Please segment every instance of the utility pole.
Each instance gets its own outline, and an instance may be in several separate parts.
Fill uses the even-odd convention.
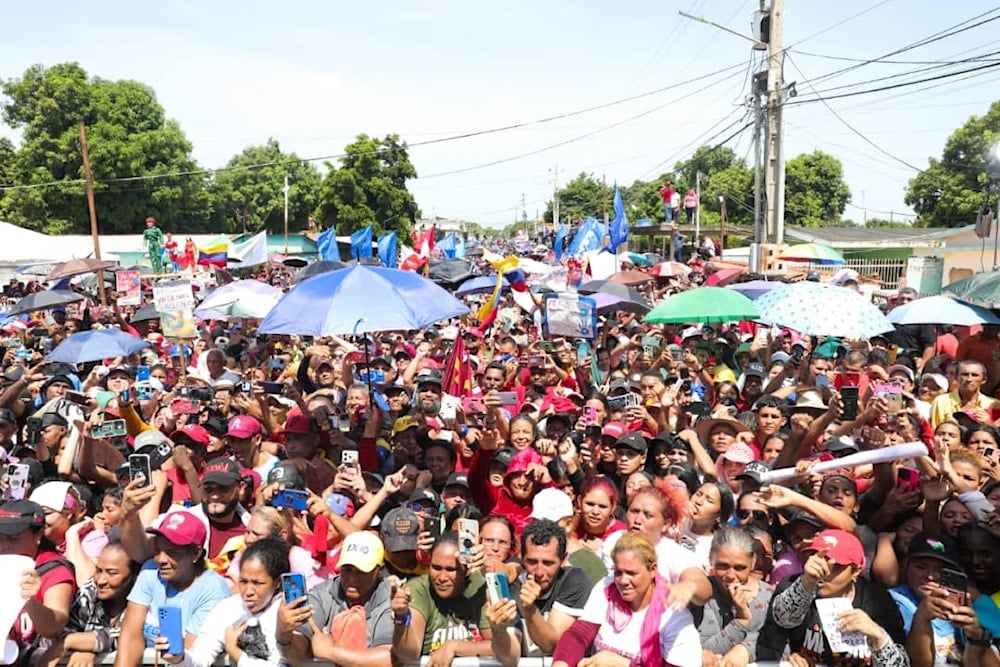
[[[763,161],[761,141],[763,135],[764,115],[762,100],[767,88],[766,71],[754,74],[752,96],[754,111],[754,135],[753,139],[754,149],[754,243],[758,250],[751,254],[752,264],[750,268],[752,273],[761,273],[759,245],[764,241],[764,196],[762,190],[763,181],[762,177]]]
[[[524,193],[522,193],[520,202],[521,210],[522,222],[524,229],[524,233],[526,237],[529,236],[528,218],[526,208],[526,198]]]
[[[81,145],[81,153],[85,178],[85,187],[88,206],[92,239],[95,259],[100,261],[101,257],[94,191],[93,178],[89,156],[89,151],[86,134],[85,124],[81,119],[79,126]],[[102,307],[107,306],[106,294],[103,270],[99,269],[97,273],[97,280],[100,300]]]
[[[606,183],[606,175],[602,175],[602,213],[603,223],[606,227],[609,220],[608,216],[607,205],[606,190],[607,192]]]
[[[284,178],[284,243],[284,254],[288,255],[289,239],[289,178],[287,174]]]
[[[720,206],[720,232],[719,257],[722,260],[725,246],[725,227],[727,220],[727,202],[724,194],[720,194],[718,198]]]
[[[696,186],[697,204],[695,210],[695,214],[694,218],[695,222],[695,232],[694,236],[695,240],[695,252],[696,254],[701,243],[700,238],[700,221],[701,199],[701,181],[704,175],[700,171],[696,171]]]
[[[784,0],[771,0],[768,50],[767,121],[765,177],[767,215],[765,219],[767,243],[783,244],[784,222],[784,197],[785,171],[783,157],[783,138],[782,109],[784,96],[782,34]]]
[[[558,168],[558,164],[556,164],[554,169],[553,196],[553,230],[558,229],[560,220],[559,197]]]

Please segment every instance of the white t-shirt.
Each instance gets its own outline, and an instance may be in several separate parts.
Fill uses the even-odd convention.
[[[621,632],[616,632],[607,622],[608,603],[605,588],[614,585],[612,577],[598,583],[591,592],[580,619],[600,626],[594,641],[594,653],[606,650],[622,656],[633,662],[641,662],[641,630],[648,608],[635,612]],[[662,614],[660,626],[660,644],[663,661],[681,667],[702,665],[702,651],[700,637],[690,612],[685,609],[678,611],[667,610]]]
[[[677,583],[683,571],[690,568],[703,569],[699,560],[692,551],[685,548],[669,538],[664,537],[655,545],[658,561],[658,572],[670,583]],[[611,534],[605,540],[601,554],[608,571],[609,576],[613,576],[614,566],[611,554],[618,540],[628,531],[622,530]]]

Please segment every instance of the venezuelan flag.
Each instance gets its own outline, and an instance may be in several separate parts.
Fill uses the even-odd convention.
[[[220,236],[204,246],[198,247],[198,265],[204,265],[226,267],[228,259],[228,239],[224,236]]]

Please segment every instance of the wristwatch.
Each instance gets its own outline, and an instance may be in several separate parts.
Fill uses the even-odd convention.
[[[979,639],[974,639],[970,637],[966,637],[968,644],[983,647],[991,646],[993,642],[993,634],[988,630],[983,629]]]

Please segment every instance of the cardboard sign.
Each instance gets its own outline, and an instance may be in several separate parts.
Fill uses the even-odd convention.
[[[598,328],[597,321],[597,309],[596,302],[590,297],[570,293],[556,294],[550,293],[545,295],[545,299],[543,303],[543,325],[546,338],[556,337],[583,338],[591,340],[596,338]]]
[[[141,304],[141,284],[140,273],[138,269],[128,269],[126,270],[120,270],[115,272],[116,287],[115,291],[119,295],[116,302],[120,306],[137,306]]]
[[[195,306],[191,280],[172,280],[159,282],[153,286],[154,306],[159,313],[175,313],[186,310],[193,311]]]

